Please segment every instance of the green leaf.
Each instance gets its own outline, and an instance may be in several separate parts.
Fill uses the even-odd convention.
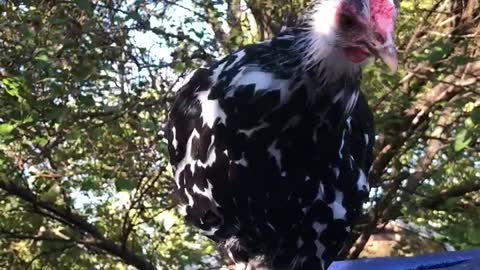
[[[471,118],[474,124],[480,124],[480,107],[475,108],[472,112],[471,117]]]
[[[92,6],[89,0],[75,0],[76,3],[79,8],[85,11],[91,12],[90,11],[92,10]]]
[[[98,189],[99,187],[94,177],[89,176],[89,177],[86,178],[81,182],[81,186],[80,190],[84,191],[88,191]]]
[[[21,84],[21,81],[17,78],[3,78],[1,82],[7,94],[14,97],[20,97],[19,92]]]
[[[68,140],[74,141],[79,139],[82,138],[83,133],[82,132],[82,131],[77,128],[73,128],[69,133],[66,134],[67,141]]]
[[[48,62],[49,60],[49,58],[47,54],[45,53],[40,53],[42,54],[38,54],[35,58],[36,61],[43,62]]]
[[[472,139],[472,138],[468,136],[468,131],[465,129],[463,129],[457,134],[455,138],[454,149],[457,152],[461,151],[467,147],[470,143]]]
[[[140,14],[136,11],[130,11],[127,16],[127,20],[130,19],[132,19],[136,21],[141,21],[142,19]]]
[[[453,50],[454,46],[451,41],[443,41],[441,40],[436,42],[430,47],[431,51],[429,55],[428,54],[428,59],[431,64],[434,64],[440,61],[446,57],[447,57],[449,53]]]
[[[477,245],[480,244],[480,230],[477,229],[479,228],[471,228],[469,229],[468,230],[468,237],[473,243]]]
[[[459,56],[453,56],[451,60],[453,64],[458,65],[464,65],[475,61],[475,59],[473,58],[461,55]]]
[[[168,152],[168,145],[165,143],[161,143],[157,144],[157,149],[160,153],[167,154]]]
[[[115,184],[117,192],[126,191],[132,191],[136,186],[134,182],[133,184],[133,181],[125,179],[118,179],[120,180],[116,180]]]
[[[32,40],[34,38],[34,34],[32,32],[30,26],[29,28],[29,24],[23,23],[25,24],[20,25],[19,29],[22,34],[23,34],[25,39],[30,40]]]
[[[113,134],[118,136],[122,136],[123,132],[124,132],[122,128],[119,124],[118,122],[112,122],[108,124],[108,130]]]
[[[88,129],[87,131],[89,135],[92,139],[99,140],[101,139],[104,134],[104,131],[100,128],[95,128],[91,129]]]
[[[83,96],[83,95],[79,97],[79,99],[83,106],[84,105],[90,107],[95,105],[95,101],[92,96],[88,95],[89,96]]]
[[[47,113],[45,117],[48,120],[56,121],[59,122],[68,116],[68,108],[62,107],[53,107],[52,110]]]
[[[49,141],[47,138],[42,137],[38,137],[33,140],[35,144],[39,145],[41,147],[45,146]]]
[[[59,185],[57,184],[53,184],[47,191],[40,194],[40,196],[41,200],[53,203],[53,202],[57,201],[56,200],[59,196],[61,192],[61,189]]]
[[[11,96],[15,97],[19,97],[19,93],[18,88],[6,88],[6,92]]]
[[[9,134],[10,133],[14,130],[16,126],[11,124],[5,123],[4,124],[0,124],[0,136]]]

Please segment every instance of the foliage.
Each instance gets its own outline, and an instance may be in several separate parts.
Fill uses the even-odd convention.
[[[114,269],[125,263],[145,268],[152,264],[168,269],[188,264],[201,264],[201,256],[212,251],[207,241],[196,244],[198,236],[186,229],[180,221],[170,214],[171,205],[168,195],[172,181],[167,166],[166,149],[162,128],[174,81],[159,79],[175,72],[162,67],[176,64],[152,57],[149,49],[136,44],[135,33],[143,29],[139,26],[142,16],[139,12],[144,2],[138,2],[122,9],[108,2],[95,4],[84,1],[17,1],[2,6],[1,59],[2,85],[0,104],[0,161],[2,165],[0,184],[2,200],[0,235],[1,256],[0,265],[16,269],[49,267],[61,269],[91,269],[95,264]]]
[[[186,226],[176,215],[169,193],[173,181],[167,160],[163,126],[172,97],[187,74],[195,68],[243,45],[271,37],[305,9],[309,1],[205,0],[160,1],[146,0],[125,1],[97,0],[50,1],[36,0],[0,1],[0,190],[0,269],[94,269],[125,269],[129,265],[142,269],[178,269],[192,264],[203,269],[215,266],[219,259],[211,244]],[[367,238],[379,224],[398,217],[436,229],[458,248],[480,246],[480,229],[477,225],[480,212],[480,165],[479,161],[480,103],[478,88],[480,78],[479,45],[479,6],[475,0],[417,1],[404,0],[399,21],[397,42],[403,64],[397,74],[389,75],[380,68],[369,66],[365,69],[364,90],[375,113],[378,136],[376,161],[371,176],[373,187],[370,218],[360,231],[362,239]],[[349,257],[355,257],[363,247],[355,245]]]

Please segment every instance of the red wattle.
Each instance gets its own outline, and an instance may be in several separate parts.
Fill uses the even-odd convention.
[[[358,47],[348,47],[343,49],[347,58],[351,61],[355,63],[360,63],[364,61],[370,56],[369,52],[362,48]]]

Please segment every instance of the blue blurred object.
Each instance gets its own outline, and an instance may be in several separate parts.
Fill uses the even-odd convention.
[[[480,270],[480,250],[471,250],[469,251],[462,251],[442,253],[405,258],[377,258],[348,261],[335,262],[330,266],[328,270]]]

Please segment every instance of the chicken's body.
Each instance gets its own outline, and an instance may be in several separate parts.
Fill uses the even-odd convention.
[[[367,175],[371,165],[374,136],[371,112],[359,89],[361,74],[359,66],[340,67],[345,60],[333,53],[305,62],[307,54],[301,51],[313,46],[307,43],[309,32],[303,28],[290,28],[271,40],[245,47],[210,66],[198,69],[179,92],[169,116],[168,133],[170,159],[175,171],[176,191],[186,219],[223,248],[238,266],[249,265],[250,269],[323,269],[333,261],[349,236],[356,218],[361,214],[363,201],[368,197]]]

